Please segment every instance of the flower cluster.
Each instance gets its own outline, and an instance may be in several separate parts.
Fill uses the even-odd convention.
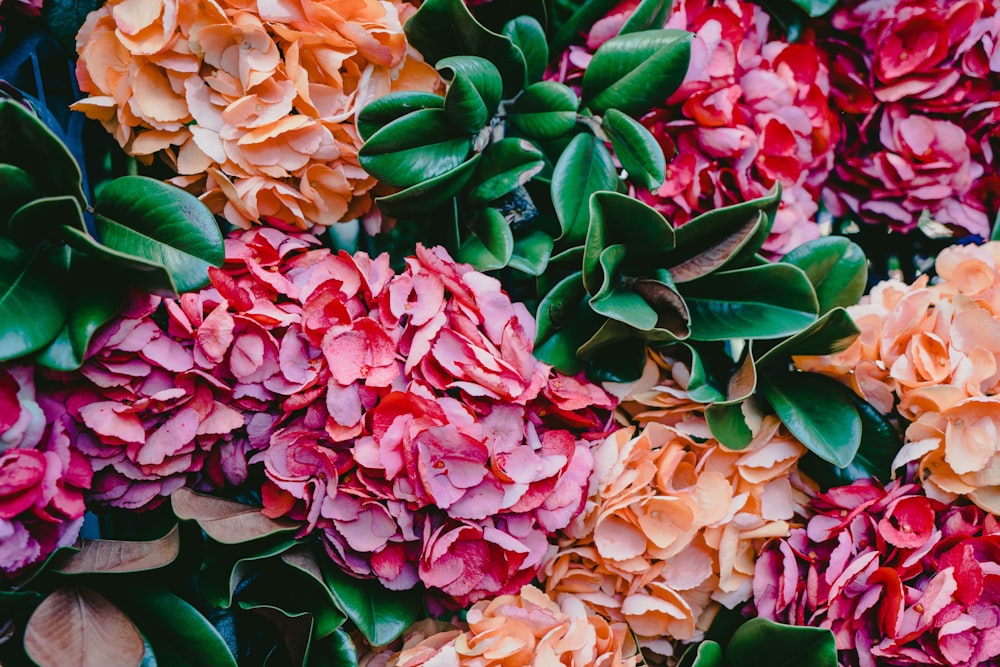
[[[849,309],[862,334],[843,352],[827,357],[804,357],[796,360],[800,367],[830,375],[845,382],[887,416],[895,411],[910,423],[906,431],[906,441],[892,465],[896,468],[919,461],[918,473],[928,495],[946,503],[963,494],[989,512],[1000,513],[1000,446],[996,434],[1000,428],[1000,279],[1000,243],[992,242],[982,245],[951,246],[940,253],[935,266],[942,281],[930,286],[925,275],[909,286],[892,281],[877,285],[861,304]]]
[[[889,2],[850,1],[839,5],[833,16],[831,36],[823,43],[831,65],[831,105],[842,114],[844,131],[835,173],[824,194],[824,202],[836,216],[850,215],[865,222],[883,224],[900,231],[912,230],[925,214],[958,232],[986,236],[998,201],[998,170],[993,166],[997,123],[1000,118],[1000,62],[996,51],[1000,33],[1000,13],[996,1],[896,0]]]
[[[942,665],[968,667],[995,665],[1000,654],[1000,527],[996,518],[973,506],[949,506],[924,496],[919,486],[895,481],[885,489],[870,479],[830,490],[814,499],[810,507],[814,514],[805,528],[794,529],[787,539],[771,542],[757,561],[754,583],[754,603],[760,616],[788,623],[824,627],[833,631],[843,664],[853,667],[887,664],[903,666]]]
[[[837,120],[828,105],[829,76],[818,49],[807,39],[794,44],[770,38],[768,16],[760,6],[740,0],[686,0],[675,2],[665,27],[693,31],[690,64],[684,82],[672,96],[643,120],[669,156],[666,181],[658,190],[637,194],[679,225],[708,210],[763,196],[778,182],[783,187],[782,200],[765,251],[780,255],[820,234],[814,219],[821,187],[832,167],[839,130]],[[572,47],[563,57],[558,76],[572,84],[587,66],[592,52],[614,35],[636,9],[636,0],[625,0],[589,30],[585,47]]]
[[[583,513],[561,533],[557,549],[550,557],[541,576],[550,594],[573,594],[592,610],[615,622],[627,622],[643,647],[661,655],[671,655],[675,641],[699,641],[721,604],[731,608],[749,598],[756,549],[763,539],[787,534],[790,522],[806,498],[793,472],[805,449],[782,429],[776,417],[765,417],[752,443],[743,451],[730,451],[712,438],[702,412],[684,410],[649,423],[636,437],[631,427],[617,431],[594,450],[595,468],[592,492]]]
[[[416,667],[436,665],[452,667],[502,667],[518,665],[562,665],[568,667],[636,667],[644,663],[625,624],[606,620],[590,612],[580,600],[568,594],[554,599],[532,586],[524,586],[519,592],[476,603],[468,612],[466,622],[469,629],[440,631],[424,637],[425,627],[414,638],[420,641],[408,641],[400,653],[361,660],[360,664],[366,667]]]
[[[354,124],[354,114],[368,102],[395,89],[432,89],[439,84],[437,76],[406,43],[401,24],[414,9],[408,4],[362,0],[243,2],[236,0],[112,0],[90,15],[77,37],[77,74],[82,91],[92,94],[72,107],[101,122],[130,154],[149,161],[158,153],[179,175],[174,181],[201,195],[208,206],[241,228],[261,223],[288,229],[331,224],[363,215],[370,206],[370,191],[376,182],[360,168],[356,154],[361,143]]]
[[[582,507],[593,463],[587,438],[601,438],[611,399],[597,386],[555,373],[531,356],[534,322],[523,305],[511,303],[496,280],[452,261],[443,250],[419,247],[402,273],[393,274],[387,254],[376,258],[315,247],[315,238],[256,228],[228,238],[226,268],[209,270],[212,286],[174,301],[140,300],[97,340],[75,383],[63,376],[61,390],[77,444],[97,469],[93,499],[133,509],[155,502],[184,484],[212,488],[246,479],[248,460],[263,464],[265,514],[303,521],[302,533],[321,532],[331,558],[357,576],[376,577],[392,589],[410,588],[420,582],[463,604],[500,592],[514,592],[533,578],[548,546],[547,536],[565,526]]]
[[[2,366],[0,370],[0,577],[15,575],[26,567],[44,559],[58,547],[70,544],[78,537],[85,509],[83,493],[91,484],[92,472],[88,460],[73,447],[65,426],[55,416],[49,425],[35,396],[33,369],[29,366]]]

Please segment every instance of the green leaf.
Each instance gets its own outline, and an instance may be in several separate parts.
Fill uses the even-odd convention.
[[[513,251],[508,266],[532,276],[541,276],[547,268],[554,243],[552,237],[542,231],[533,231],[526,236],[520,237],[515,237]]]
[[[605,350],[608,346],[625,341],[635,339],[635,330],[622,322],[612,319],[607,319],[595,333],[582,345],[577,349],[577,354],[581,359],[589,360],[595,357],[597,353]],[[645,346],[633,345],[635,347],[641,347],[645,357]]]
[[[449,84],[444,104],[444,111],[451,123],[469,133],[476,133],[485,126],[496,111],[500,102],[503,83],[498,70],[489,60],[475,56],[453,56],[439,60],[436,67]]]
[[[311,578],[309,589],[320,591],[320,605],[315,600],[308,608],[316,619],[316,631],[317,637],[325,637],[331,634],[343,624],[345,618],[335,607],[336,601],[327,585],[317,559],[307,547],[300,546],[282,554],[281,560],[289,566],[298,570]],[[296,598],[305,597],[300,587],[296,587],[293,594]]]
[[[78,200],[83,207],[87,204],[82,188],[82,177],[79,167],[69,150],[55,134],[38,118],[21,104],[9,99],[0,98],[0,127],[4,128],[0,136],[0,162],[19,167],[32,176],[45,195],[69,195]]]
[[[60,231],[61,236],[68,246],[118,271],[122,282],[158,295],[167,297],[176,296],[178,292],[170,272],[160,264],[109,248],[101,244],[88,234],[75,227],[63,225]]]
[[[544,29],[539,21],[533,17],[523,15],[509,21],[502,29],[502,34],[510,38],[514,45],[519,48],[524,58],[526,66],[526,81],[531,82],[540,81],[545,73],[549,58],[549,52]]]
[[[373,646],[383,646],[396,639],[420,616],[421,610],[420,598],[417,591],[388,591],[376,581],[356,579],[346,574],[335,565],[323,559],[320,564],[327,584],[341,610]]]
[[[544,168],[545,163],[543,154],[529,141],[513,138],[505,138],[489,146],[483,153],[474,178],[478,183],[468,194],[469,202],[475,206],[483,206],[511,192],[527,182]]]
[[[659,144],[652,135],[642,124],[616,109],[608,109],[603,118],[602,127],[610,139],[615,153],[624,168],[628,173],[629,179],[646,189],[652,190],[662,184],[665,177],[666,160]]]
[[[761,356],[757,365],[761,367],[769,363],[787,363],[789,357],[803,355],[814,355],[818,356],[835,353],[846,349],[860,333],[847,311],[842,308],[837,308],[828,312],[808,327],[791,337],[784,340]]]
[[[245,579],[253,576],[262,569],[261,563],[296,546],[298,542],[291,538],[281,538],[247,554],[246,543],[236,547],[207,542],[203,566],[197,577],[200,591],[207,603],[216,608],[223,609],[231,607],[235,591]]]
[[[861,440],[861,419],[851,400],[845,396],[839,384],[835,380],[813,373],[788,372],[765,376],[760,385],[764,397],[787,428],[803,445],[821,458],[842,468],[850,464],[858,450]]]
[[[52,240],[62,225],[68,224],[82,230],[86,229],[82,210],[77,199],[66,194],[52,197],[38,198],[22,206],[15,211],[8,221],[8,231],[10,238],[23,247],[31,247],[47,240]]]
[[[459,55],[474,55],[487,59],[497,67],[503,79],[503,94],[505,98],[513,97],[524,85],[526,73],[525,59],[519,48],[507,37],[488,30],[474,18],[462,0],[426,0],[419,9],[405,24],[404,29],[408,42],[418,50],[429,64],[434,65],[442,58]]]
[[[578,271],[558,282],[539,302],[536,316],[537,326],[533,356],[564,373],[574,375],[583,369],[583,365],[576,352],[601,326],[601,320],[593,311],[586,300],[587,294],[582,282],[582,273]]]
[[[399,91],[376,99],[366,105],[358,115],[357,120],[358,131],[362,139],[366,141],[380,129],[392,122],[415,111],[426,109],[444,109],[444,100],[442,96],[430,93],[414,91]]]
[[[45,4],[45,11],[41,13],[46,25],[62,46],[67,53],[73,53],[75,49],[75,38],[90,12],[96,11],[102,4],[101,0],[51,0]]]
[[[835,7],[838,0],[790,0],[804,11],[811,17],[818,17],[827,13]]]
[[[480,271],[496,270],[507,266],[513,253],[514,241],[510,226],[498,209],[486,208],[478,214],[473,225],[472,234],[462,245],[456,257],[458,261],[470,264]]]
[[[161,587],[144,582],[143,586],[115,587],[113,600],[125,610],[152,647],[159,665],[183,665],[191,667],[237,667],[236,661],[222,638],[208,620],[187,602]]]
[[[690,352],[691,360],[689,367],[690,373],[687,391],[692,400],[706,404],[725,400],[725,396],[717,389],[702,357],[697,348],[684,342],[684,347]]]
[[[586,374],[596,382],[613,382],[617,383],[632,382],[640,378],[646,362],[645,347],[634,340],[615,343],[601,349],[601,353],[588,361],[586,365]]]
[[[5,223],[12,213],[22,206],[39,196],[40,188],[34,177],[26,171],[14,165],[0,163],[0,223]]]
[[[507,24],[521,16],[529,16],[544,26],[547,24],[548,19],[547,15],[546,0],[506,0],[502,2],[478,2],[470,5],[470,9],[477,20],[490,30],[499,31]]]
[[[421,215],[434,211],[442,206],[469,182],[483,154],[479,153],[450,171],[393,194],[375,199],[381,210],[387,215],[398,218]]]
[[[544,81],[528,86],[509,108],[506,122],[514,132],[525,137],[542,141],[554,140],[573,130],[576,125],[580,100],[572,89],[560,83],[551,81]]]
[[[10,360],[42,349],[56,338],[66,322],[69,311],[69,300],[65,288],[66,273],[65,264],[54,255],[45,255],[38,252],[21,250],[8,240],[0,237],[0,361]]]
[[[572,15],[568,21],[561,25],[552,40],[550,48],[553,53],[563,53],[573,40],[578,38],[580,34],[585,32],[599,19],[603,17],[618,4],[620,0],[591,0],[577,4],[578,8]]]
[[[838,667],[836,644],[833,633],[827,629],[779,624],[762,618],[754,618],[743,624],[734,634],[726,650],[727,663],[732,667],[757,667],[762,664],[771,667]]]
[[[725,446],[732,450],[743,450],[749,445],[754,435],[746,422],[746,417],[743,411],[744,401],[737,402],[715,403],[708,406],[705,411],[706,421],[714,437]]]
[[[864,293],[867,282],[867,260],[861,248],[844,237],[828,236],[809,241],[788,253],[781,261],[801,268],[815,287],[821,314],[837,307],[845,307],[855,305]]]
[[[678,667],[722,667],[723,663],[723,656],[721,647],[716,641],[706,640],[694,646],[690,646],[681,657]]]
[[[595,312],[643,331],[648,331],[656,326],[658,317],[656,311],[638,294],[622,285],[619,273],[619,268],[625,258],[626,251],[625,246],[617,244],[608,247],[601,253],[599,261],[603,271],[604,279],[600,290],[590,298],[589,303]]]
[[[658,29],[663,27],[671,11],[672,0],[641,0],[632,14],[625,22],[617,34],[622,35],[649,29]]]
[[[662,104],[680,85],[686,74],[689,62],[692,33],[679,30],[664,29],[637,32],[612,38],[599,48],[585,71],[582,84],[583,105],[601,115],[611,108],[619,109],[634,117],[640,117],[658,104]]]
[[[472,138],[452,126],[445,109],[424,109],[413,112],[390,123],[378,131],[364,144],[359,153],[359,160],[362,167],[376,178],[395,187],[406,188],[422,183],[451,171],[465,162],[472,147]]]
[[[309,667],[358,667],[358,655],[354,642],[348,633],[339,627],[332,635],[321,642],[313,643],[313,649],[310,656]]]
[[[790,265],[773,264],[716,273],[680,287],[691,314],[691,337],[696,340],[724,340],[734,338],[773,338],[795,334],[816,320],[817,303],[812,287],[803,273]]]
[[[84,358],[76,353],[71,340],[68,327],[64,327],[52,342],[34,356],[34,361],[39,365],[56,371],[67,372],[77,370],[82,366]]]
[[[95,206],[97,235],[102,245],[118,252],[162,265],[168,271],[177,290],[181,293],[196,290],[208,284],[208,267],[222,267],[224,259],[223,239],[213,214],[197,198],[183,190],[155,179],[139,176],[124,176],[111,181],[100,191]]]
[[[581,133],[574,138],[558,160],[553,173],[551,190],[553,203],[562,231],[561,241],[566,245],[577,245],[585,240],[590,218],[589,202],[591,194],[603,190],[616,190],[618,179],[611,155],[602,143],[590,133]]]

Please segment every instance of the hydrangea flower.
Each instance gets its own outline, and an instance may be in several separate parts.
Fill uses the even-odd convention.
[[[795,528],[787,538],[770,542],[758,560],[754,577],[754,602],[758,615],[781,622],[830,628],[834,633],[842,664],[851,667],[945,665],[955,667],[976,667],[996,664],[1000,651],[1000,531],[996,518],[973,506],[948,505],[924,496],[919,486],[898,480],[884,488],[872,480],[865,480],[818,495],[810,505],[812,517],[805,528]]]
[[[361,144],[353,117],[366,103],[393,90],[432,90],[440,84],[437,75],[406,42],[401,25],[415,9],[404,2],[325,0],[319,2],[295,0],[241,2],[237,0],[112,0],[90,15],[77,36],[77,74],[81,90],[91,94],[72,107],[101,122],[127,152],[147,162],[160,155],[179,175],[174,181],[200,195],[210,208],[243,229],[261,223],[288,229],[308,229],[358,217],[370,208],[374,180],[361,169],[356,155]]]

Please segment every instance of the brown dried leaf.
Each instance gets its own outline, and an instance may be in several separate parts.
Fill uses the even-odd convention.
[[[180,544],[178,526],[174,527],[165,537],[150,541],[88,540],[83,540],[79,552],[70,555],[54,569],[66,574],[135,572],[161,568],[173,562],[179,554]]]
[[[171,495],[172,508],[177,518],[193,520],[215,541],[225,544],[237,544],[261,538],[278,533],[291,531],[300,527],[297,523],[286,520],[277,520],[266,517],[262,512],[261,508],[223,499],[196,493],[187,488],[180,488]]]
[[[757,380],[756,368],[751,350],[748,346],[738,366],[728,382],[727,393],[727,401],[737,401],[744,400],[751,396],[756,390]]]
[[[673,289],[661,282],[654,280],[640,279],[635,282],[632,288],[638,294],[657,312],[657,320],[656,327],[668,331],[679,339],[687,338],[690,333],[689,323],[690,317],[687,306],[682,297]]]
[[[762,220],[762,215],[758,210],[741,226],[731,234],[688,259],[668,268],[672,277],[677,284],[691,281],[709,274],[722,266],[738,252],[753,236]],[[679,252],[685,250],[679,247]]]
[[[136,667],[142,663],[145,650],[143,639],[131,620],[109,601],[89,588],[74,586],[66,586],[56,590],[36,608],[25,628],[24,647],[30,658],[42,667]]]

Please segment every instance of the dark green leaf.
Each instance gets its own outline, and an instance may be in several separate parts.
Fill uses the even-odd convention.
[[[30,247],[47,240],[51,240],[62,225],[70,225],[82,230],[86,229],[81,208],[76,198],[66,195],[51,197],[39,198],[17,209],[9,219],[8,227],[10,238],[23,247]]]
[[[37,252],[21,250],[8,240],[0,237],[0,361],[10,360],[41,349],[54,340],[62,329],[68,316],[69,302],[65,287],[66,274],[64,262]]]
[[[201,593],[207,603],[219,609],[229,608],[232,604],[234,593],[244,580],[255,575],[262,567],[261,562],[280,554],[296,546],[297,542],[290,538],[283,538],[247,553],[248,549],[245,544],[237,548],[210,543],[206,547],[206,555],[204,565],[198,575],[198,580]]]
[[[522,52],[526,65],[526,76],[527,82],[535,82],[542,79],[549,61],[549,53],[544,29],[536,18],[522,15],[508,22],[503,28],[502,33],[508,37]]]
[[[366,141],[381,128],[398,119],[412,112],[424,109],[444,109],[444,98],[436,94],[414,91],[401,91],[392,93],[376,99],[366,105],[358,115],[357,120],[358,131],[362,139]]]
[[[511,192],[528,181],[542,170],[545,164],[543,155],[532,143],[524,139],[506,138],[490,145],[483,153],[473,182],[478,182],[468,195],[470,203],[476,206],[483,206]]]
[[[796,5],[806,12],[811,17],[816,17],[821,16],[827,13],[836,6],[838,0],[790,0]]]
[[[420,598],[417,591],[387,591],[377,581],[356,579],[346,574],[330,561],[322,560],[321,566],[325,580],[341,610],[373,646],[382,646],[396,639],[419,617],[421,610]]]
[[[723,663],[723,656],[721,647],[717,642],[706,640],[694,646],[691,646],[686,650],[681,659],[677,667],[722,667]]]
[[[26,171],[14,165],[0,163],[0,223],[6,223],[11,214],[20,207],[34,199],[40,195],[40,188],[34,177]]]
[[[842,308],[835,308],[805,329],[775,346],[762,355],[757,364],[762,367],[770,362],[787,363],[789,357],[801,355],[814,355],[818,356],[835,353],[847,348],[860,332],[848,313]]]
[[[795,334],[816,320],[817,303],[811,284],[800,270],[789,265],[773,264],[716,273],[682,286],[681,292],[691,312],[691,337],[696,340],[724,340],[734,338],[773,338]]]
[[[665,29],[637,32],[612,38],[599,48],[585,71],[582,87],[583,105],[601,115],[611,108],[619,109],[634,117],[639,117],[668,98],[680,85],[686,74],[690,56],[691,33],[679,30]]]
[[[582,282],[582,273],[577,271],[556,284],[540,301],[536,315],[537,325],[534,354],[540,360],[553,366],[559,371],[572,375],[582,370],[583,365],[576,352],[600,328],[601,320],[593,311],[586,300],[587,295]]]
[[[444,109],[424,109],[410,113],[388,124],[374,134],[363,146],[359,153],[359,160],[362,167],[376,178],[395,187],[405,188],[420,184],[451,171],[466,161],[472,147],[472,139],[459,128],[453,127]]]
[[[762,664],[771,667],[838,667],[837,652],[834,636],[830,630],[815,627],[782,625],[762,618],[754,618],[743,624],[735,633],[726,650],[726,660],[731,667],[757,667]]]
[[[75,38],[90,12],[97,10],[103,3],[99,0],[49,0],[42,15],[46,25],[57,39],[67,53],[72,53],[75,49]]]
[[[670,13],[673,0],[641,0],[631,16],[627,19],[617,34],[621,35],[651,29],[663,28]]]
[[[128,614],[152,647],[159,665],[183,665],[191,667],[236,667],[236,661],[222,638],[208,620],[188,603],[167,590],[145,582],[142,586],[119,587],[114,590],[114,599]]]
[[[691,358],[690,367],[690,376],[687,391],[692,400],[705,404],[725,400],[725,396],[717,389],[703,360],[696,347],[685,343],[684,347],[689,351]]]
[[[585,32],[599,19],[603,17],[618,4],[620,0],[590,0],[582,3],[575,3],[578,7],[569,20],[562,24],[551,41],[551,52],[556,53],[562,53],[580,34]]]
[[[168,297],[177,295],[178,291],[174,284],[172,275],[165,267],[155,262],[130,255],[105,246],[98,242],[91,236],[75,227],[64,225],[60,231],[61,238],[72,248],[104,264],[115,268],[123,282],[158,295]]]
[[[567,245],[576,245],[585,241],[590,217],[589,203],[591,194],[603,190],[616,190],[618,179],[611,155],[602,143],[590,133],[581,133],[573,139],[555,166],[552,179],[552,201],[562,229],[561,241]]]
[[[480,271],[499,270],[507,265],[513,253],[514,241],[510,226],[499,211],[493,208],[486,208],[478,214],[473,225],[472,234],[462,245],[456,257],[458,261],[470,264]]]
[[[82,188],[82,176],[79,168],[71,153],[52,131],[48,129],[42,121],[22,105],[12,100],[0,98],[0,127],[4,128],[0,136],[0,162],[19,167],[32,176],[40,189],[47,195],[68,195],[77,199],[84,206],[86,201]]]
[[[622,383],[635,381],[641,376],[646,362],[645,346],[635,339],[611,344],[601,349],[600,353],[587,361],[586,368],[587,377],[597,382],[609,382]]]
[[[554,243],[552,237],[542,231],[534,231],[523,237],[515,237],[513,253],[508,263],[510,267],[532,276],[539,276],[546,270]]]
[[[574,129],[576,125],[579,99],[574,91],[561,83],[550,81],[543,81],[527,87],[511,106],[508,112],[507,121],[512,130],[525,137],[542,141],[552,140],[562,136]]]
[[[306,596],[299,586],[295,588],[295,598],[313,597],[312,603],[306,606],[316,619],[316,637],[327,637],[343,624],[345,618],[335,607],[336,601],[328,587],[318,562],[312,552],[306,547],[299,547],[282,554],[281,559],[288,565],[311,577],[308,588],[313,595]]]
[[[52,342],[34,356],[34,361],[39,365],[53,370],[66,372],[76,370],[82,366],[84,359],[76,353],[72,344],[68,328],[64,327]]]
[[[793,250],[781,260],[799,267],[804,271],[815,288],[820,307],[820,314],[835,308],[855,305],[864,293],[867,282],[867,260],[861,248],[844,237],[828,236],[809,241]]]
[[[381,197],[376,200],[381,210],[389,216],[400,218],[410,216],[417,216],[431,212],[441,207],[469,182],[483,154],[479,153],[450,171],[388,196]]]
[[[626,251],[625,246],[617,244],[605,248],[599,259],[604,277],[601,289],[588,300],[592,308],[599,314],[621,322],[640,330],[646,331],[655,327],[658,319],[657,313],[641,296],[621,283],[619,268],[625,258]]]
[[[602,127],[610,139],[615,153],[624,168],[628,173],[629,179],[646,189],[652,190],[662,184],[665,177],[666,160],[658,142],[642,124],[616,109],[608,109],[603,118]]]
[[[580,358],[586,360],[592,359],[600,352],[604,351],[608,346],[628,340],[633,340],[636,344],[633,346],[642,348],[645,355],[644,345],[640,345],[636,339],[635,330],[627,325],[614,319],[607,319],[595,333],[578,349],[577,353]]]
[[[743,411],[745,401],[714,403],[707,407],[705,413],[707,423],[713,436],[726,447],[732,450],[743,450],[752,442],[753,434],[746,422],[746,417]]]
[[[520,16],[529,16],[544,26],[548,22],[546,0],[506,0],[502,2],[482,2],[470,3],[470,9],[477,20],[490,30],[499,31],[511,21]]]
[[[475,133],[484,127],[495,112],[500,101],[503,83],[498,70],[491,62],[483,58],[468,55],[447,57],[439,60],[436,66],[449,85],[444,104],[444,110],[451,123],[469,133]]]
[[[314,643],[310,658],[309,667],[358,667],[358,657],[357,650],[353,641],[348,633],[342,629],[337,629],[331,636],[320,642]]]
[[[417,49],[428,63],[434,65],[442,58],[459,55],[476,55],[491,61],[503,76],[503,97],[513,97],[524,85],[526,73],[525,57],[509,38],[486,29],[472,15],[462,0],[426,0],[414,16],[408,20],[404,28],[409,43]]]
[[[764,397],[787,428],[804,446],[822,458],[842,468],[850,464],[858,450],[861,440],[861,421],[858,411],[836,381],[814,373],[788,372],[763,377],[760,385]]]

